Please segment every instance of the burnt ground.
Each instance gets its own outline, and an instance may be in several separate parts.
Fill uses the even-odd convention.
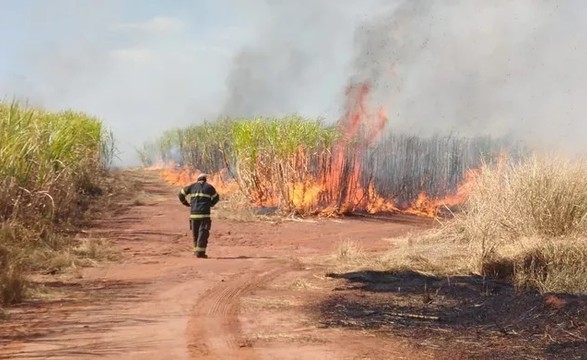
[[[327,275],[341,280],[341,284],[333,290],[333,294],[317,305],[316,310],[322,324],[326,327],[374,331],[381,335],[392,335],[408,339],[418,347],[444,349],[452,347],[460,353],[451,358],[487,359],[587,359],[587,297],[551,294],[546,296],[531,292],[518,293],[510,284],[477,276],[461,276],[442,278],[411,272],[389,272],[366,271]]]

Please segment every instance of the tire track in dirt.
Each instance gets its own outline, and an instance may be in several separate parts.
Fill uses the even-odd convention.
[[[191,357],[199,359],[254,359],[254,351],[242,336],[241,329],[238,317],[240,310],[240,301],[242,297],[263,286],[287,270],[282,267],[271,267],[260,270],[252,270],[248,273],[239,276],[227,282],[222,283],[206,292],[203,296],[199,298],[188,324],[189,350]]]

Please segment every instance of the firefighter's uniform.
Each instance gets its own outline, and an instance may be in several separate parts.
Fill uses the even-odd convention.
[[[179,192],[178,196],[181,203],[190,208],[190,227],[192,231],[194,242],[194,254],[198,257],[207,258],[206,251],[211,225],[210,209],[219,201],[219,196],[214,187],[207,183],[207,177],[204,173],[198,177],[196,182],[184,188]]]

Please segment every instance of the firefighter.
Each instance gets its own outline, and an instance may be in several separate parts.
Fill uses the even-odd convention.
[[[190,229],[192,230],[194,245],[194,254],[199,258],[207,258],[206,251],[211,225],[211,218],[210,214],[211,208],[215,206],[219,200],[219,196],[214,187],[208,183],[206,174],[200,174],[196,182],[182,189],[178,195],[180,202],[184,205],[190,207]],[[185,199],[189,197],[189,202]]]

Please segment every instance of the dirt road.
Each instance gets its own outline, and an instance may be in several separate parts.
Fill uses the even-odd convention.
[[[390,239],[418,226],[418,221],[378,222],[338,220],[242,222],[214,219],[209,248],[210,259],[197,259],[193,256],[186,211],[176,198],[176,189],[151,176],[138,177],[148,198],[143,203],[130,206],[123,212],[99,219],[88,232],[87,236],[112,239],[123,255],[122,261],[83,269],[75,276],[65,275],[47,283],[48,294],[45,298],[24,304],[16,309],[2,331],[0,358],[21,359],[365,359],[429,359],[435,354],[413,348],[404,340],[351,330],[336,329],[321,325],[312,306],[331,293],[336,281],[324,276],[328,269],[327,261],[341,241],[351,239],[360,242],[369,252],[388,248]]]

